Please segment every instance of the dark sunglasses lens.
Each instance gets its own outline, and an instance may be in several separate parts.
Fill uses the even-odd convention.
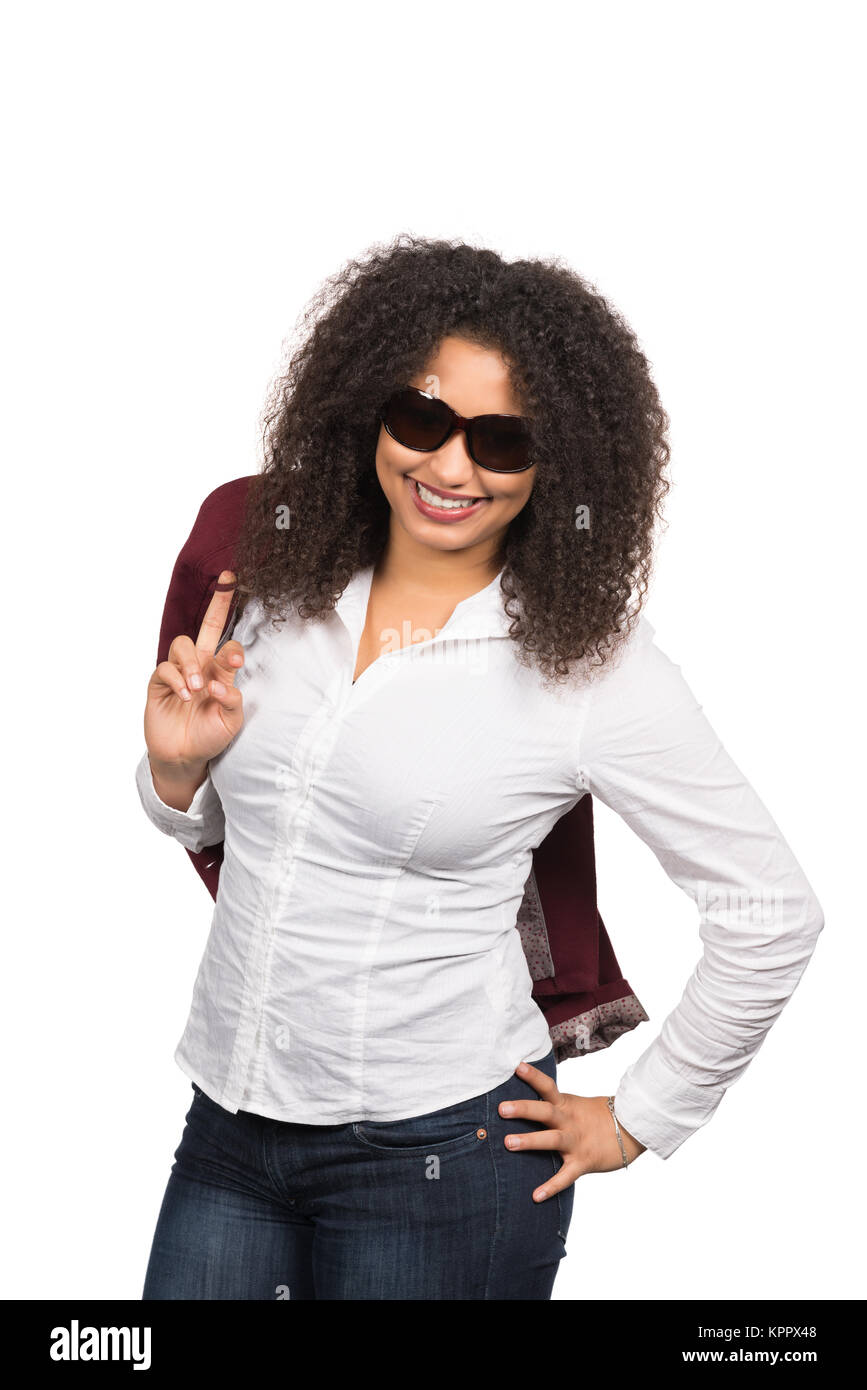
[[[484,417],[471,426],[473,449],[478,463],[494,470],[506,472],[525,469],[530,464],[530,435],[522,422],[505,417]]]
[[[388,402],[383,412],[383,419],[390,433],[404,446],[419,450],[434,450],[443,442],[450,424],[450,411],[444,403],[412,390],[402,390],[395,393]]]

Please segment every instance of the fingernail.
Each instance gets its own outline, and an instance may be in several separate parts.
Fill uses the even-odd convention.
[[[520,1145],[520,1139],[514,1136],[509,1136],[506,1140],[506,1145],[511,1149],[517,1149]]]
[[[502,1103],[500,1106],[500,1114],[504,1116],[510,1116],[514,1114],[514,1105],[510,1103]]]
[[[219,681],[212,681],[212,688],[215,694],[220,695],[225,694],[225,686]]]
[[[542,1190],[534,1194],[534,1200],[538,1201],[542,1201],[546,1199],[548,1195],[547,1191]]]
[[[186,687],[182,687],[179,693],[182,699],[189,701],[192,698],[189,691]]]
[[[197,690],[202,688],[202,679],[200,675],[195,673],[190,676],[190,684],[192,688]]]

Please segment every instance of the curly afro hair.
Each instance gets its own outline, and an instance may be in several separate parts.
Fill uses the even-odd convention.
[[[570,675],[573,661],[599,667],[631,631],[647,593],[655,522],[667,490],[668,420],[635,335],[613,307],[560,259],[506,261],[495,251],[452,241],[401,234],[388,246],[377,245],[324,282],[299,319],[295,334],[302,340],[270,388],[263,416],[264,466],[251,485],[235,558],[240,593],[257,598],[276,622],[291,604],[303,619],[325,618],[356,571],[379,560],[389,535],[389,505],[379,483],[374,463],[380,425],[374,410],[392,391],[426,368],[443,338],[452,334],[503,353],[520,411],[532,421],[532,455],[537,468],[531,496],[507,529],[501,586],[518,659],[557,683]],[[275,518],[289,508],[290,528],[278,528]]]

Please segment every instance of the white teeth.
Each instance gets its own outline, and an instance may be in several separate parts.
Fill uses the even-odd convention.
[[[474,504],[478,499],[472,499],[465,501],[454,499],[445,499],[431,492],[422,485],[416,481],[418,491],[423,500],[427,503],[445,510],[466,508]]]

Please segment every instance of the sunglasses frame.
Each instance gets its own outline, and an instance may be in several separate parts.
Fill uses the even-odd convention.
[[[471,426],[480,421],[487,420],[519,420],[523,422],[529,435],[529,425],[525,417],[490,413],[468,418],[463,416],[439,397],[433,397],[419,388],[411,387],[403,387],[396,389],[388,399],[377,410],[376,415],[389,435],[404,447],[417,452],[430,453],[442,448],[457,428],[465,432],[468,453],[476,465],[488,471],[505,474],[515,474],[526,471],[535,465],[532,461],[519,468],[511,469],[498,469],[482,462],[475,456]],[[405,392],[413,392],[427,400],[437,401],[450,412],[451,419],[443,437],[436,445],[426,448],[406,444],[396,436],[390,428],[385,418],[385,413],[394,397]]]

